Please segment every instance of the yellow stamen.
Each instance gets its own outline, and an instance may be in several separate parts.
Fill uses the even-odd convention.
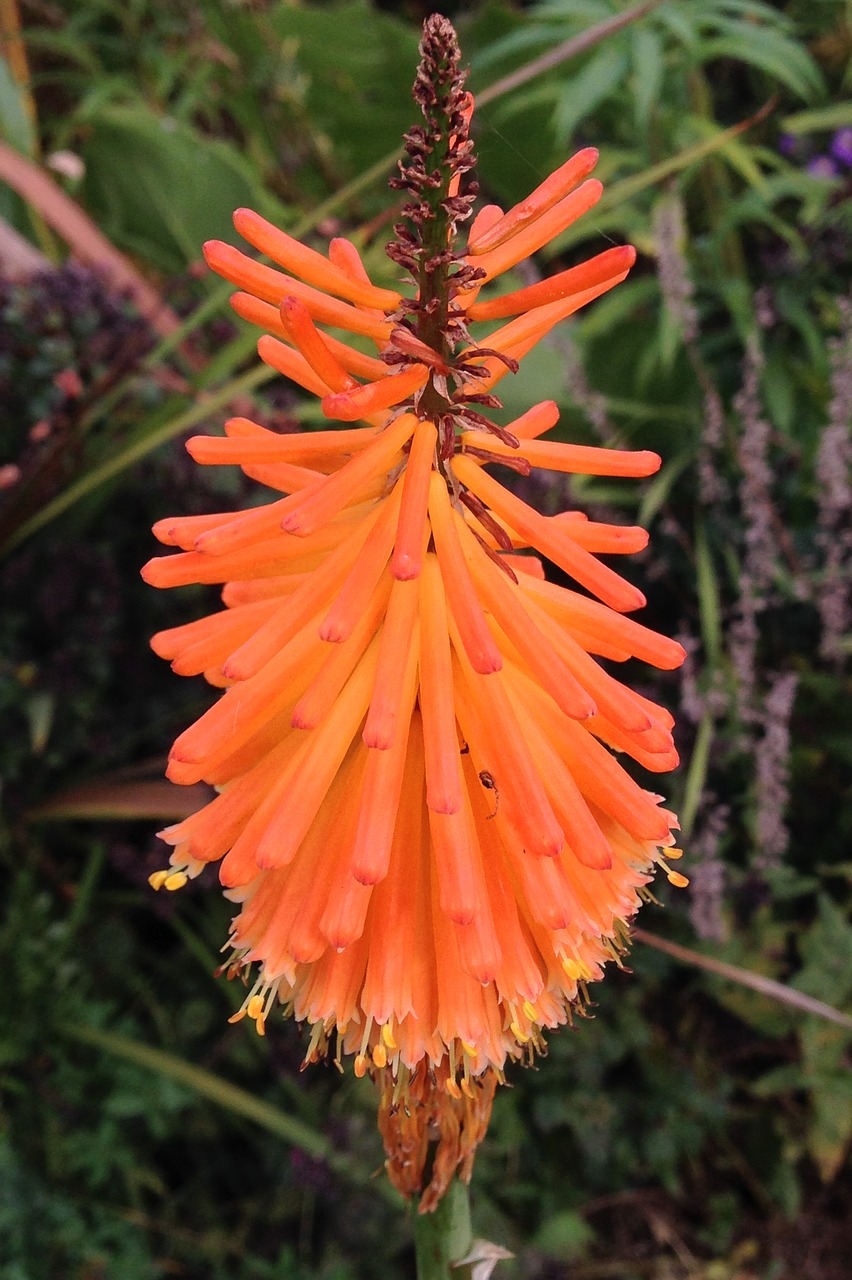
[[[168,874],[162,883],[166,890],[171,891],[175,891],[180,889],[185,886],[188,881],[188,877],[184,871],[177,871]]]

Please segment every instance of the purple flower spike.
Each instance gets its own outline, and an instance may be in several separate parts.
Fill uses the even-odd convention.
[[[834,158],[848,167],[852,167],[852,127],[846,127],[837,131],[831,143],[831,152]]]
[[[815,157],[808,162],[807,171],[813,177],[825,179],[831,179],[838,176],[838,167],[834,160],[828,155],[821,155]]]

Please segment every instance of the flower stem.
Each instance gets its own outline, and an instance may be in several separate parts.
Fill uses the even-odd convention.
[[[416,1215],[414,1228],[417,1280],[464,1280],[469,1274],[468,1268],[455,1266],[459,1260],[468,1256],[472,1245],[472,1236],[468,1187],[457,1178],[453,1181],[434,1212]]]

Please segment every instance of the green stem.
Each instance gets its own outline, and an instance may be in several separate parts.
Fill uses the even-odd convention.
[[[468,1267],[456,1265],[459,1260],[468,1256],[473,1242],[472,1237],[468,1187],[456,1178],[433,1212],[416,1215],[414,1230],[417,1280],[466,1280],[470,1273]]]

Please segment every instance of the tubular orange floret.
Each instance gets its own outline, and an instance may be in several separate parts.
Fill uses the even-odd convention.
[[[268,331],[277,337],[289,341],[289,333],[282,320],[279,308],[269,303],[264,302],[248,293],[238,292],[231,296],[231,307],[241,318]],[[364,354],[329,334],[323,334],[323,339],[330,351],[347,372],[357,377],[372,380],[385,376],[388,367],[375,357]]]
[[[625,612],[642,607],[646,601],[642,593],[565,536],[547,517],[543,517],[501,486],[465,456],[457,455],[452,463],[457,477],[525,539],[589,590],[614,609]]]
[[[326,395],[322,401],[322,410],[326,417],[343,421],[355,421],[369,414],[399,405],[425,384],[428,376],[428,368],[415,365],[410,368],[389,376],[383,380],[361,385],[352,391]]]
[[[274,226],[252,210],[242,208],[235,211],[233,218],[234,226],[243,238],[289,271],[293,271],[307,283],[359,305],[391,311],[398,307],[401,299],[398,293],[354,280],[318,253]]]
[[[485,272],[485,280],[493,279],[542,248],[576,221],[599,201],[603,192],[602,183],[590,178],[576,190],[560,199],[556,204],[492,250],[477,254],[473,259],[474,266]]]
[[[562,472],[601,476],[646,477],[655,473],[662,463],[659,455],[649,451],[631,451],[527,439],[523,440],[520,453],[533,467]],[[462,448],[486,449],[500,457],[516,457],[520,452],[482,431],[465,431],[461,437]],[[507,429],[517,434],[517,424],[511,424]]]
[[[595,148],[586,148],[577,153],[556,170],[525,199],[481,232],[474,225],[468,243],[468,252],[478,257],[500,246],[529,224],[551,209],[593,171],[600,154]]]
[[[401,505],[391,566],[394,577],[403,580],[418,577],[422,566],[424,532],[426,525],[430,484],[438,433],[435,425],[427,420],[418,424],[413,436],[402,486]]]
[[[421,581],[419,690],[424,744],[427,808],[439,813],[456,813],[460,810],[462,792],[459,758],[458,732],[455,718],[452,662],[447,619],[446,597],[435,553],[426,555]]]
[[[375,683],[362,736],[365,745],[373,749],[386,750],[392,746],[397,729],[397,720],[409,653],[419,651],[417,622],[419,605],[419,584],[417,580],[405,581],[396,580],[393,585],[380,641]]]
[[[203,247],[205,259],[212,270],[239,288],[277,307],[285,295],[296,296],[302,300],[315,320],[384,342],[389,338],[392,326],[390,322],[373,316],[345,302],[339,301],[300,281],[257,262],[227,244],[217,241],[208,241]]]
[[[404,414],[378,434],[368,445],[317,488],[292,507],[282,521],[282,527],[286,532],[306,537],[335,516],[356,497],[363,485],[377,481],[380,490],[399,454],[414,432],[418,420],[411,414]]]
[[[636,250],[631,246],[619,246],[601,253],[592,259],[535,284],[499,297],[475,302],[468,309],[469,319],[477,321],[491,320],[514,315],[602,285],[613,285],[622,280],[636,260]]]
[[[316,374],[321,383],[334,392],[342,392],[351,390],[358,385],[331,351],[327,342],[314,323],[306,307],[298,298],[286,296],[280,304],[279,313],[287,335]]]
[[[439,565],[450,609],[461,636],[465,651],[474,669],[482,675],[499,671],[502,665],[501,656],[489,629],[481,606],[476,598],[462,551],[445,482],[441,476],[433,472],[430,478],[429,512]]]

